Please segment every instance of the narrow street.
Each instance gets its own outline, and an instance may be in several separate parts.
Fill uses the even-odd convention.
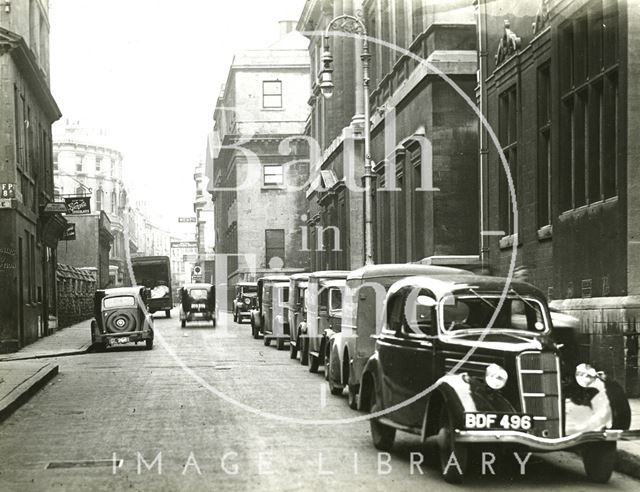
[[[351,488],[357,490],[439,490],[451,487],[442,481],[430,456],[434,456],[434,445],[420,446],[416,438],[400,433],[388,463],[385,454],[378,455],[372,445],[367,421],[343,425],[301,425],[277,421],[243,409],[216,396],[198,382],[198,377],[226,396],[262,412],[304,419],[346,419],[358,415],[348,408],[345,397],[322,396],[323,375],[311,374],[287,354],[250,337],[248,324],[220,323],[217,328],[195,322],[182,329],[174,311],[171,319],[156,317],[156,347],[148,352],[142,346],[111,349],[106,352],[59,358],[60,374],[18,411],[0,425],[0,489],[5,490],[161,490],[323,490]],[[499,455],[496,459],[496,476],[482,475],[479,461],[464,486],[485,491],[501,487],[536,490],[576,488],[598,490],[599,485],[587,483],[579,460],[566,452],[543,457],[533,456],[522,478],[513,464],[501,470]],[[610,484],[618,490],[638,490],[639,482],[615,473]],[[411,469],[410,455],[413,451],[416,464],[425,456],[422,466]],[[113,468],[113,455],[123,463]]]

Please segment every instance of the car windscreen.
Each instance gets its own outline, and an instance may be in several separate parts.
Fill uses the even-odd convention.
[[[470,295],[450,295],[443,299],[442,313],[444,328],[448,331],[455,331],[471,329],[486,329],[494,315],[501,299],[499,296],[483,296],[478,294]],[[545,332],[546,325],[541,303],[531,298],[517,297],[519,298],[505,298],[496,316],[491,328],[493,330],[503,329],[528,331],[536,333]]]
[[[108,309],[124,307],[131,307],[136,305],[134,296],[118,296],[116,297],[108,297],[103,300],[103,306]]]
[[[205,289],[192,289],[188,291],[189,296],[194,300],[206,300],[208,296],[208,291]]]
[[[245,295],[250,294],[257,294],[257,286],[243,286],[241,289],[241,293]]]

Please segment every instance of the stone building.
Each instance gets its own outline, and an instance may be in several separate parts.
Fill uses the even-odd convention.
[[[130,230],[132,213],[138,213],[130,204],[122,173],[122,155],[109,140],[104,131],[83,127],[76,123],[68,123],[54,134],[53,150],[55,185],[55,192],[58,197],[75,195],[91,197],[91,212],[105,212],[109,218],[113,240],[110,255],[110,264],[112,268],[113,284],[118,285],[128,282],[128,271],[126,264],[127,252],[135,254],[138,249],[136,228]],[[78,234],[77,242],[83,242],[84,238]]]
[[[212,177],[208,185],[215,204],[215,227],[216,257],[219,261],[222,255],[231,255],[227,264],[216,263],[216,276],[226,274],[229,286],[252,277],[276,270],[283,272],[299,271],[308,268],[308,251],[303,251],[302,234],[307,206],[303,186],[308,176],[308,150],[303,136],[308,109],[305,105],[309,80],[309,61],[306,38],[291,30],[296,22],[281,22],[282,38],[267,49],[244,51],[236,55],[230,67],[226,83],[218,99],[214,116],[215,148],[209,153],[212,158]],[[300,191],[291,191],[294,185]]]
[[[345,14],[359,16],[366,26],[371,54],[369,76],[371,127],[371,155],[374,177],[372,215],[374,235],[373,258],[377,262],[407,262],[435,256],[477,255],[479,238],[478,220],[477,119],[464,96],[473,100],[477,66],[475,26],[472,5],[455,0],[434,3],[420,0],[314,0],[306,2],[297,29],[309,33],[311,68],[311,116],[306,130],[319,145],[321,156],[312,168],[316,174],[307,193],[309,201],[308,229],[313,269],[336,268],[355,269],[364,263],[364,193],[360,187],[364,168],[364,99],[362,85],[362,41],[337,34],[329,37],[328,46],[334,62],[330,66],[335,87],[331,99],[323,98],[320,84],[324,72],[322,37],[316,31],[324,31],[332,19]],[[337,23],[334,30],[343,32]]]
[[[484,229],[501,232],[486,239],[483,252],[490,260],[492,274],[505,274],[515,246],[518,265],[528,272],[529,280],[545,291],[557,307],[581,318],[580,357],[589,360],[622,382],[630,395],[639,395],[638,346],[640,303],[640,169],[638,165],[640,141],[635,135],[640,101],[636,75],[640,74],[637,39],[640,32],[640,13],[635,2],[608,0],[543,0],[536,2],[500,0],[490,2],[479,0],[476,5],[481,58],[478,102],[499,142],[494,142],[486,129],[482,129],[480,153],[483,172]],[[513,183],[518,214],[516,214],[499,151],[503,152]]]
[[[56,244],[66,229],[66,222],[60,214],[44,208],[54,197],[52,158],[51,124],[62,116],[50,91],[49,62],[49,21],[47,1],[15,0],[3,3],[0,9],[0,139],[0,293],[0,352],[14,351],[50,332],[55,325],[56,307]]]
[[[202,271],[202,282],[214,283],[215,245],[215,217],[213,203],[206,192],[206,180],[205,165],[202,161],[196,168],[194,174],[195,186],[196,190],[194,204],[194,211],[196,218],[196,226],[197,256],[195,264],[201,267]]]

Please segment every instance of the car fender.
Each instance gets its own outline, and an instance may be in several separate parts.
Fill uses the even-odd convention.
[[[371,391],[376,391],[378,396],[380,395],[379,381],[381,381],[381,369],[377,350],[370,357],[366,363],[362,373],[361,380],[359,381],[358,404],[358,410],[369,411],[368,404]]]
[[[628,400],[621,386],[616,382],[597,378],[592,385],[584,389],[573,382],[565,391],[565,426],[568,435],[582,432],[606,429],[628,430],[630,426],[631,412]]]
[[[430,435],[437,433],[437,429],[440,410],[443,404],[450,411],[454,427],[458,429],[464,428],[464,415],[468,412],[485,412],[508,413],[516,411],[506,398],[498,391],[491,389],[481,379],[469,377],[465,372],[461,374],[448,374],[442,377],[436,382],[434,390],[427,395],[427,399],[421,433],[423,440]]]
[[[262,320],[260,314],[258,310],[252,310],[250,316],[251,322],[251,326],[255,329],[261,329],[262,327]]]

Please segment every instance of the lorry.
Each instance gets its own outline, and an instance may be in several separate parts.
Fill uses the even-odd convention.
[[[131,259],[133,274],[132,283],[135,285],[144,286],[148,291],[148,296],[147,307],[150,313],[160,311],[164,311],[167,318],[171,317],[171,310],[173,307],[173,299],[171,283],[171,273],[170,260],[168,256],[142,256]]]

